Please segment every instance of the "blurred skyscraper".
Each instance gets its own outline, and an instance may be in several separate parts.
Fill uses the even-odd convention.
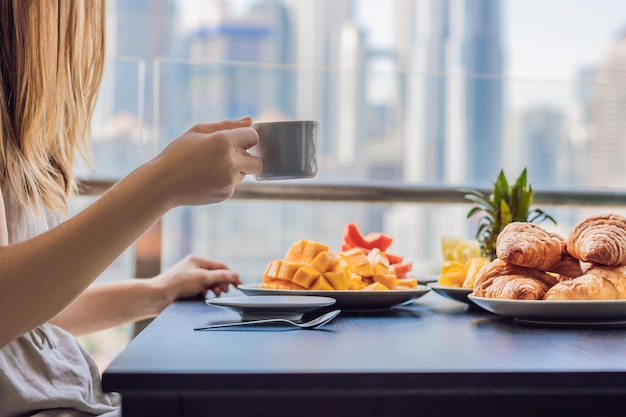
[[[519,128],[517,132],[519,136],[517,140],[522,146],[521,153],[515,156],[517,161],[523,161],[528,171],[530,179],[533,185],[542,186],[553,186],[562,183],[563,178],[561,170],[562,163],[560,156],[565,157],[568,153],[568,148],[564,134],[564,116],[562,112],[554,108],[543,106],[535,106],[525,111],[520,115]]]
[[[623,188],[626,181],[626,167],[623,156],[626,151],[626,120],[624,116],[626,112],[626,32],[613,42],[602,61],[598,65],[593,89],[591,93],[591,101],[590,114],[591,128],[588,145],[588,175],[585,182],[590,186],[605,187],[616,187]]]
[[[271,26],[233,20],[222,22],[214,27],[204,27],[192,33],[188,39],[189,45],[188,49],[189,71],[187,83],[188,101],[192,122],[238,118],[247,115],[258,115],[261,109],[272,106],[272,97],[277,91],[271,77],[261,68],[249,64],[268,61],[268,40]]]
[[[361,38],[355,31],[355,27],[349,27],[352,16],[351,0],[336,0],[331,2],[325,1],[298,1],[289,3],[290,13],[293,20],[295,63],[299,68],[296,87],[298,93],[296,111],[300,118],[315,118],[325,121],[320,127],[321,135],[325,139],[320,150],[323,155],[338,155],[340,145],[343,148],[341,152],[345,159],[347,149],[338,143],[344,140],[339,136],[339,121],[344,115],[347,119],[341,121],[341,132],[349,132],[354,128],[348,125],[355,122],[354,117],[345,113],[353,111],[352,106],[344,111],[339,104],[340,99],[344,104],[347,98],[339,99],[342,90],[337,75],[339,69],[350,72],[349,66],[355,70],[359,68],[359,57],[363,55],[358,49],[362,47]],[[350,83],[359,83],[352,75]],[[354,139],[348,136],[343,144]],[[351,39],[351,45],[346,44],[347,39]],[[346,71],[338,74],[348,75]]]
[[[431,0],[421,2],[413,17],[416,30],[413,41],[413,67],[418,73],[410,81],[407,102],[408,112],[417,116],[407,121],[407,152],[405,158],[406,173],[405,180],[411,182],[475,183],[489,186],[501,168],[503,104],[502,72],[503,68],[501,15],[500,2],[487,0]]]
[[[404,180],[409,183],[470,184],[490,186],[502,166],[503,100],[502,73],[503,69],[501,8],[500,1],[482,0],[427,0],[418,3],[411,17],[415,31],[407,38],[413,49],[411,55],[413,72],[407,84],[409,93],[406,97],[407,118],[405,135]],[[413,235],[403,237],[411,255],[424,262],[435,260],[440,256],[440,247],[433,244],[433,237],[452,233],[463,236],[470,226],[464,215],[464,207],[445,207],[413,206],[396,206],[386,220],[394,233],[400,234],[402,230],[411,230]]]
[[[448,127],[459,125],[464,127],[458,133],[459,142],[455,143],[455,137],[449,142],[454,146],[465,147],[463,154],[453,151],[448,153],[446,161],[449,165],[448,173],[451,182],[472,183],[490,185],[502,167],[502,149],[503,91],[502,84],[503,66],[501,8],[502,2],[490,0],[453,0],[451,9],[452,29],[449,47],[449,71],[468,74],[466,79],[461,76],[462,84],[456,87],[460,89],[458,95],[454,94],[458,107],[451,103],[451,113],[448,120]],[[457,172],[454,167],[464,165],[465,169]]]
[[[145,125],[153,122],[153,99],[155,95],[153,89],[155,60],[164,57],[170,57],[176,54],[178,45],[175,30],[177,10],[175,0],[114,0],[108,2],[110,24],[112,33],[108,43],[109,55],[118,58],[138,58],[143,60],[145,64],[145,76],[143,86],[145,93],[139,97],[134,94],[137,90],[136,80],[128,77],[123,63],[117,62],[115,72],[115,112],[142,110]]]

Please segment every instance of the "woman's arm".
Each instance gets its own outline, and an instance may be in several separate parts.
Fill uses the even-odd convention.
[[[223,264],[196,256],[190,255],[156,277],[148,279],[132,279],[127,281],[112,283],[96,284],[87,289],[73,302],[51,321],[78,336],[135,321],[154,317],[175,299],[188,298],[213,290],[217,294],[228,290],[229,285],[237,285],[241,283],[238,274]]]
[[[196,126],[172,143],[152,161],[138,168],[114,186],[87,208],[72,218],[47,232],[30,240],[0,248],[0,347],[58,314],[91,284],[103,270],[159,218],[175,206],[215,203],[230,197],[245,174],[260,172],[262,161],[244,152],[258,141],[258,135],[249,127],[252,121],[248,119]]]

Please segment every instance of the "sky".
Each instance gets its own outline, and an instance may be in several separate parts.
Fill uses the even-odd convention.
[[[584,66],[597,63],[604,55],[611,42],[626,29],[626,0],[507,0],[504,16],[507,28],[505,36],[508,48],[507,65],[510,72],[521,76],[555,78],[571,78],[575,76],[575,71]]]

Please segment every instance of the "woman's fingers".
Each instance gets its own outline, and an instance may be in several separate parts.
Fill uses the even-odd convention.
[[[233,144],[237,150],[238,162],[240,167],[239,172],[246,174],[258,174],[263,168],[262,160],[258,157],[254,156],[247,152],[248,149],[254,146],[258,143],[258,134],[254,129],[246,128],[241,128],[233,131]]]
[[[227,130],[239,128],[244,127],[249,127],[252,123],[252,119],[249,115],[237,120],[227,120],[219,122],[213,123],[200,123],[193,126],[189,131],[200,133],[208,134],[213,133],[220,130]]]

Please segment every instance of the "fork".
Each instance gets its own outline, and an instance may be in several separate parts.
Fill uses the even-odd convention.
[[[282,323],[287,324],[304,329],[316,329],[326,324],[336,317],[342,310],[333,310],[306,322],[296,322],[291,320],[279,318],[236,322],[211,325],[194,328],[195,331],[204,330],[208,330],[229,327],[252,325],[257,325],[271,323]]]

